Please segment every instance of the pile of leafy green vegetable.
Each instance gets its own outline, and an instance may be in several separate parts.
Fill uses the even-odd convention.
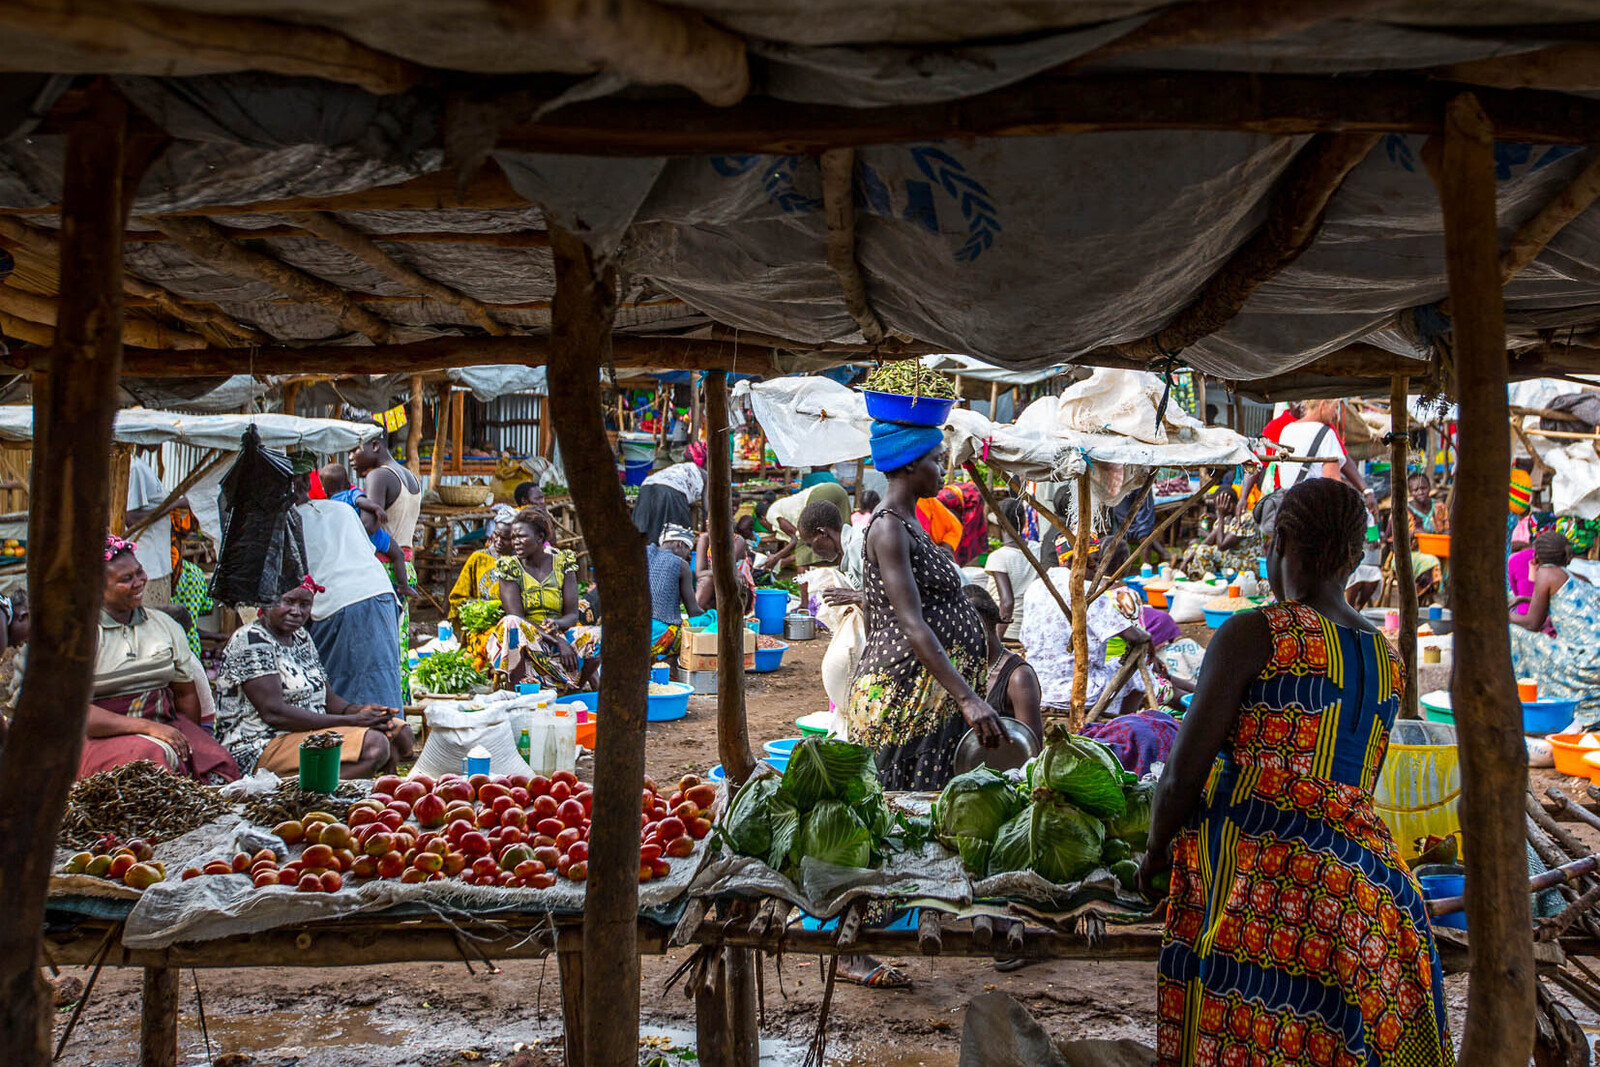
[[[978,878],[1030,869],[1056,885],[1079,881],[1099,867],[1108,867],[1126,889],[1133,891],[1138,867],[1133,856],[1146,848],[1155,782],[1146,780],[1124,785],[1122,768],[1113,751],[1098,742],[1057,729],[1050,732],[1044,750],[1030,766],[1027,780],[1016,783],[983,767],[952,779],[934,805],[933,833],[940,842],[960,854],[969,872]]]
[[[890,848],[888,838],[896,824],[884,800],[871,752],[862,746],[832,739],[808,737],[795,744],[785,774],[762,774],[744,783],[720,828],[734,851],[763,860],[769,866],[794,878],[804,857],[843,867],[870,867]]]
[[[470,600],[462,603],[457,610],[460,632],[470,635],[486,632],[491,629],[500,621],[504,614],[503,605],[497,600]]]
[[[465,650],[459,649],[434,653],[421,661],[412,673],[412,680],[415,686],[428,693],[467,693],[475,686],[487,683],[488,678],[474,666],[471,654]]]

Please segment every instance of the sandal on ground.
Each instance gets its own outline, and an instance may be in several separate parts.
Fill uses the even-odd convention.
[[[837,975],[837,980],[873,989],[887,989],[908,990],[912,988],[912,982],[909,977],[892,964],[881,963],[864,976],[858,977],[840,971]]]
[[[1015,972],[1039,962],[1038,960],[1021,957],[1013,957],[1015,958],[997,959],[994,963],[994,971],[1002,973],[1008,973]]]

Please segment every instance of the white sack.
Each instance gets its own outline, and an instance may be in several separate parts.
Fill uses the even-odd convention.
[[[845,610],[822,661],[821,670],[825,693],[838,710],[846,706],[850,689],[858,662],[866,643],[865,614],[858,608],[851,607]],[[840,714],[835,726],[844,738],[844,717]]]
[[[458,701],[428,703],[423,712],[429,729],[427,741],[411,772],[411,776],[423,774],[436,778],[445,773],[461,773],[464,758],[473,747],[480,745],[490,752],[492,775],[532,775],[532,770],[517,750],[515,736],[511,729],[509,702],[501,702],[481,710],[463,711]]]

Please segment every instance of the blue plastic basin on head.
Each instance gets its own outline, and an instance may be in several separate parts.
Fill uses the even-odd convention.
[[[1432,900],[1464,895],[1465,877],[1459,874],[1421,875],[1418,880],[1424,900]],[[1431,920],[1435,925],[1464,930],[1468,929],[1464,911],[1448,915],[1435,917]]]
[[[783,658],[789,646],[785,644],[777,647],[767,649],[757,648],[754,655],[754,665],[750,671],[761,673],[776,671],[781,667]]]
[[[942,426],[956,404],[956,399],[936,399],[924,396],[912,396],[863,390],[867,413],[872,419],[919,426]]]
[[[788,592],[782,589],[756,589],[754,613],[759,624],[759,633],[765,635],[778,635],[782,633],[788,606]]]
[[[1523,703],[1524,732],[1532,734],[1544,734],[1561,732],[1573,721],[1577,700],[1542,699]]]

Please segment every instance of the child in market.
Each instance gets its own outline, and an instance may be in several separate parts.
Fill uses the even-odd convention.
[[[322,468],[318,474],[329,499],[348,504],[356,511],[368,533],[377,555],[389,564],[396,588],[403,589],[408,586],[405,555],[401,546],[395,544],[384,526],[387,521],[387,514],[381,506],[367,496],[361,488],[352,486],[349,474],[344,465],[333,463]]]

